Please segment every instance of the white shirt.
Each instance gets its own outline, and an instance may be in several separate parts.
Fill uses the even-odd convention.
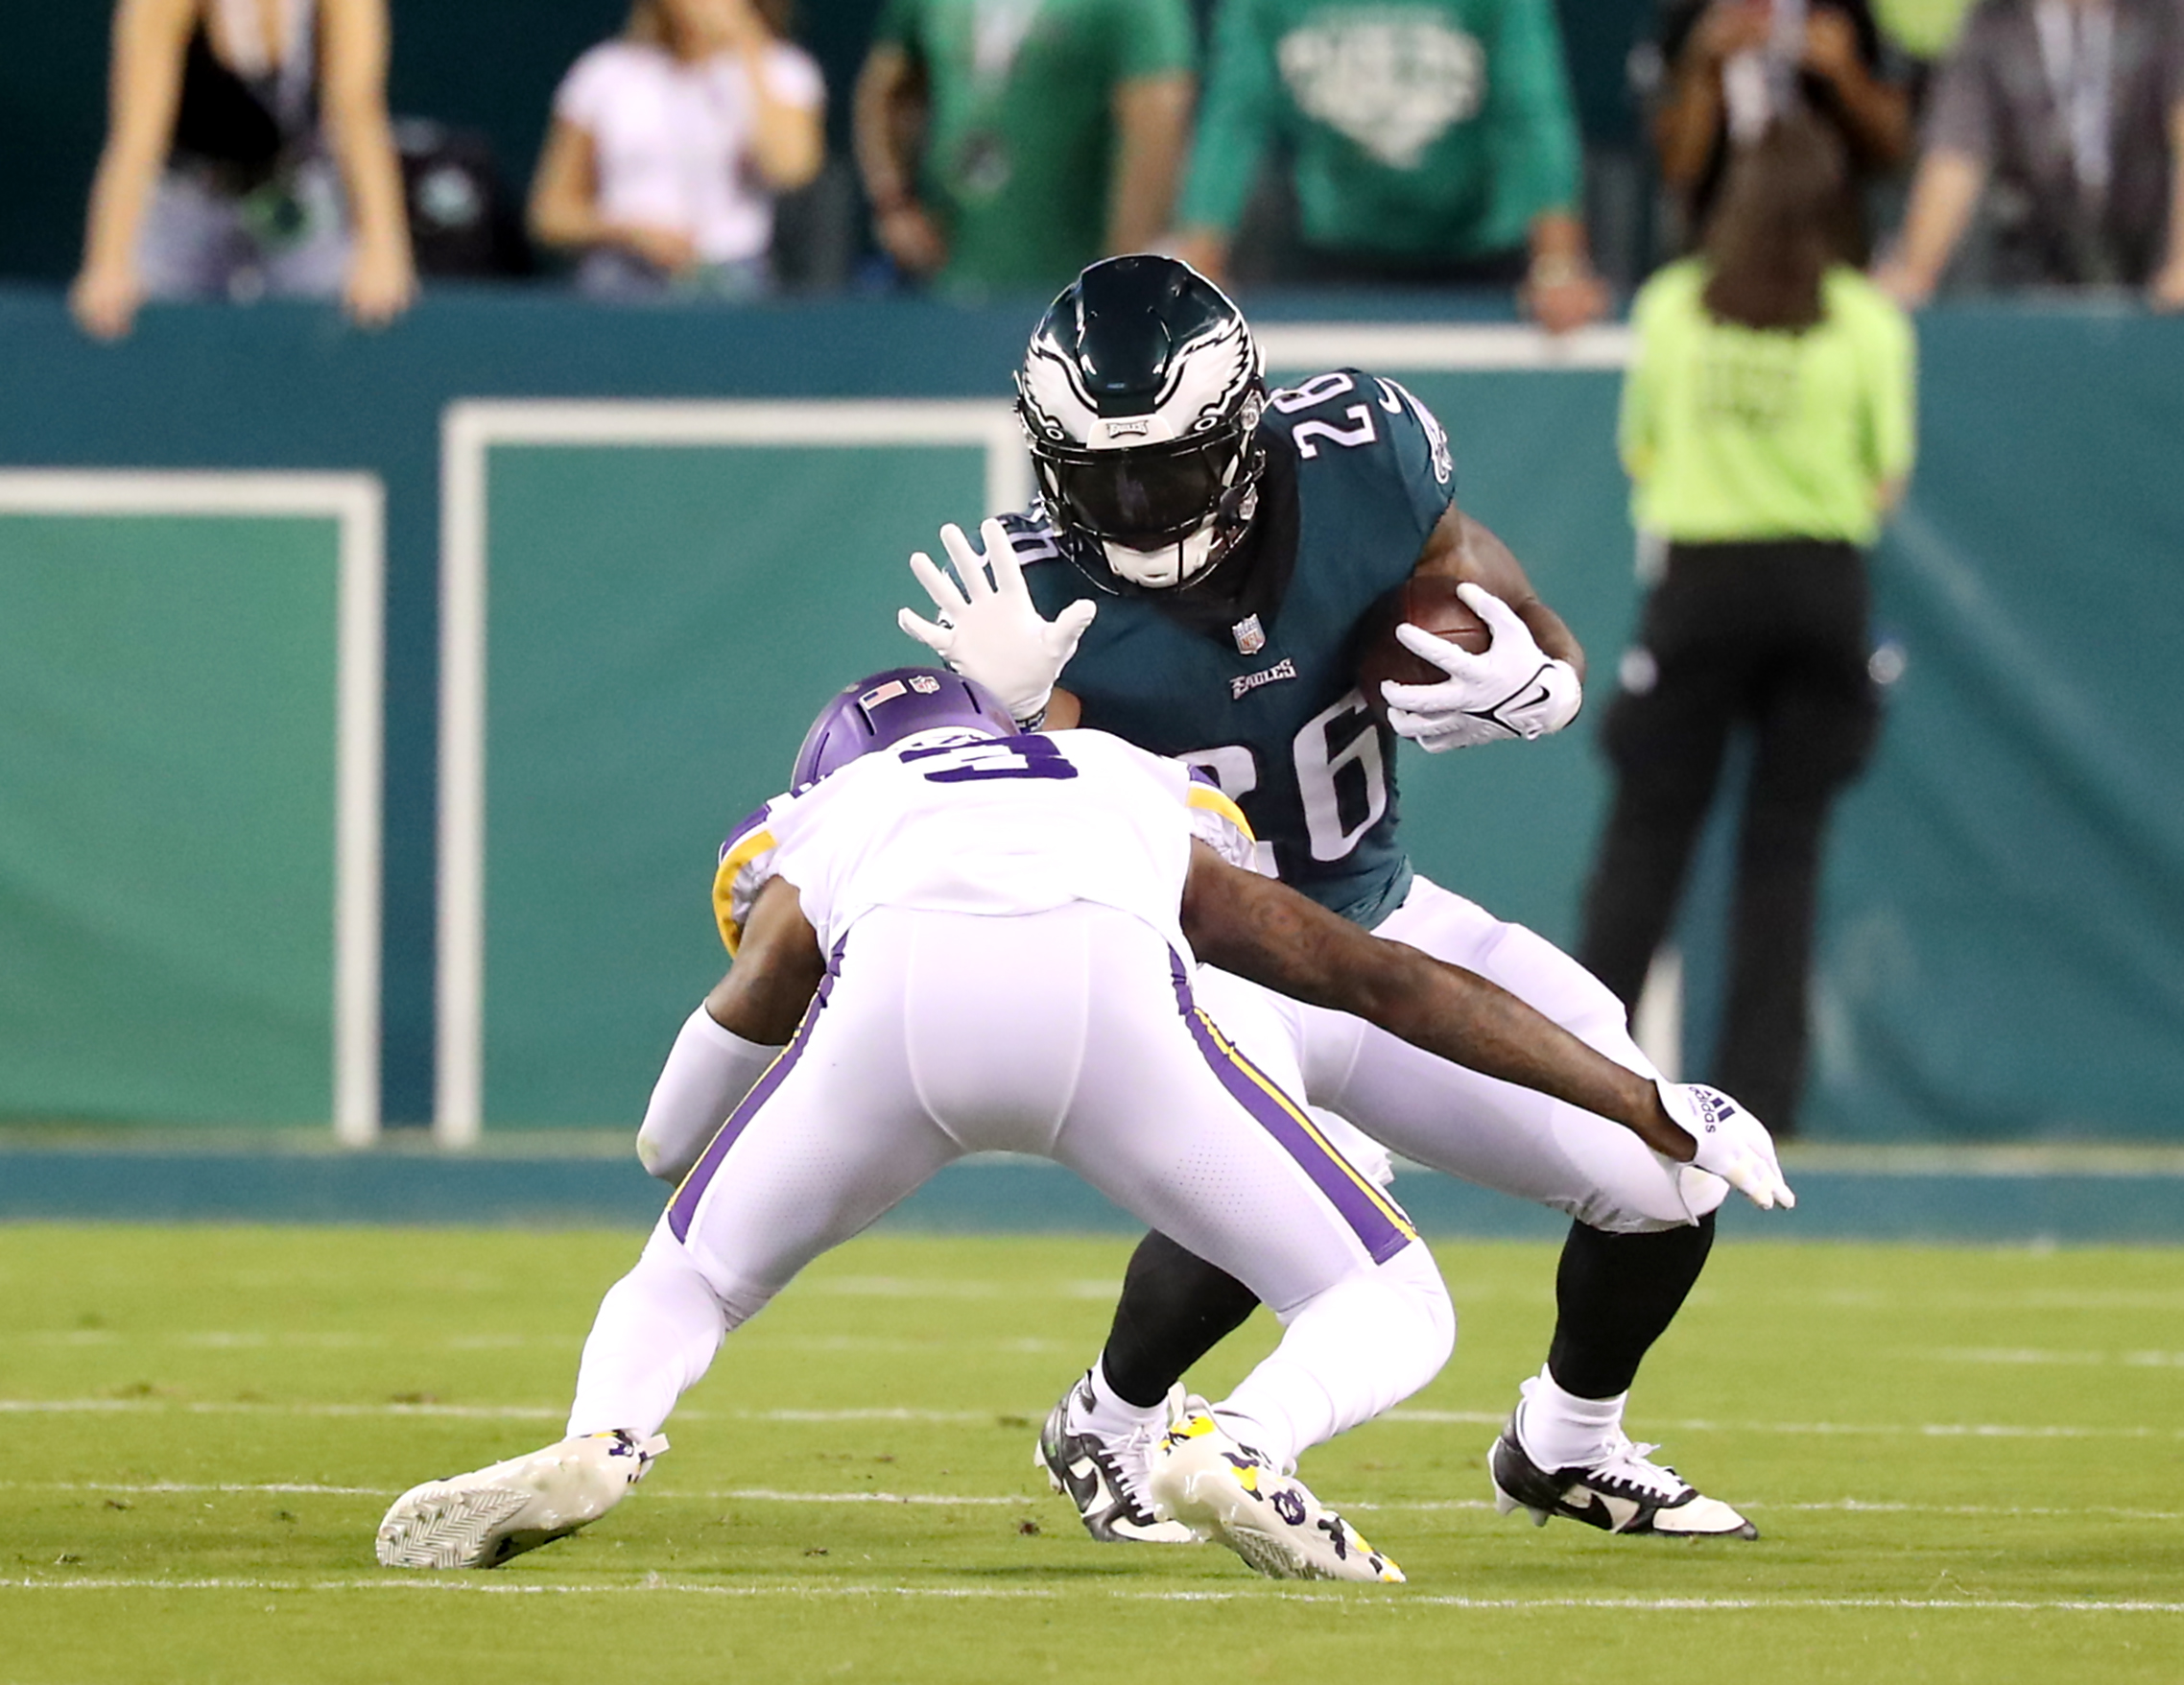
[[[1183,763],[1153,756],[1104,732],[1076,730],[934,748],[913,739],[901,748],[864,755],[799,795],[778,797],[744,823],[723,847],[714,898],[723,935],[733,952],[756,891],[775,874],[797,886],[803,912],[829,951],[863,914],[880,907],[999,915],[1037,913],[1080,901],[1115,908],[1146,922],[1183,953],[1179,910],[1193,835],[1200,836],[1234,863],[1248,863],[1253,847],[1247,823],[1227,796],[1193,779]]]
[[[608,222],[651,225],[686,232],[706,263],[729,263],[763,255],[772,243],[773,199],[746,159],[755,122],[755,101],[741,57],[725,53],[687,65],[662,46],[616,39],[588,50],[573,66],[555,96],[555,115],[590,137],[596,156],[597,212]],[[799,48],[776,41],[765,54],[762,72],[775,100],[814,112],[824,106],[824,84],[818,64]]]

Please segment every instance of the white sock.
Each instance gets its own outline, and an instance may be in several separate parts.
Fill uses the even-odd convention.
[[[1544,1365],[1539,1375],[1525,1380],[1516,1417],[1520,1446],[1535,1464],[1548,1471],[1597,1463],[1622,1436],[1622,1421],[1627,1392],[1601,1400],[1584,1399],[1562,1388]]]
[[[1427,1384],[1446,1362],[1455,1337],[1455,1315],[1430,1254],[1422,1243],[1412,1243],[1382,1266],[1347,1278],[1307,1300],[1290,1316],[1282,1343],[1219,1406],[1216,1413],[1230,1420],[1232,1436],[1259,1451],[1279,1468],[1291,1470],[1303,1451],[1385,1412]]]
[[[1103,1357],[1090,1371],[1088,1382],[1094,1404],[1089,1411],[1072,1410],[1072,1426],[1109,1438],[1121,1438],[1148,1425],[1166,1427],[1166,1400],[1149,1407],[1139,1407],[1118,1396],[1105,1375]]]
[[[567,1433],[571,1437],[624,1428],[643,1439],[658,1432],[681,1393],[704,1374],[729,1328],[747,1317],[730,1314],[662,1223],[647,1246],[636,1266],[605,1295],[583,1350]]]

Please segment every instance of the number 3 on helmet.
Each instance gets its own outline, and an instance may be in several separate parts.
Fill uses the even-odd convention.
[[[1255,515],[1265,453],[1253,436],[1266,400],[1261,356],[1242,314],[1220,290],[1179,260],[1144,255],[1114,258],[1090,267],[1056,299],[1034,332],[1017,379],[1018,408],[1048,514],[1061,542],[1080,566],[1153,590],[1184,584],[1217,565],[1235,546]]]

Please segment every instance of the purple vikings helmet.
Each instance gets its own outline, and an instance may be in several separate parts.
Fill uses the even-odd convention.
[[[1020,729],[1005,705],[985,687],[950,672],[922,668],[898,668],[873,675],[841,691],[820,712],[809,729],[795,760],[790,789],[798,793],[860,757],[890,747],[913,735],[942,728],[962,728],[987,738],[1014,736]]]

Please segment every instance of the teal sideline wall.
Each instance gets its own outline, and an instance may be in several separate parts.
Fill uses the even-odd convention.
[[[218,1125],[240,1114],[274,1123],[321,1123],[332,1115],[337,689],[341,530],[334,516],[130,513],[98,516],[0,512],[0,1112],[158,1118]]]
[[[1879,765],[1846,806],[1832,865],[1816,1134],[1848,1137],[2082,1136],[2175,1138],[2184,1081],[2184,805],[2176,802],[2179,690],[2171,654],[2184,631],[2183,323],[2110,315],[1983,309],[1936,312],[1924,320],[1925,461],[1909,510],[1880,562],[1882,616],[1911,653]],[[439,297],[386,335],[357,335],[316,307],[153,311],[130,344],[98,348],[73,336],[52,297],[0,294],[0,461],[10,465],[372,468],[390,491],[386,1081],[391,1116],[421,1117],[430,1097],[439,420],[456,396],[996,396],[1020,345],[1027,307],[963,314],[913,303],[835,302],[747,312],[600,314],[549,297]],[[1629,543],[1608,441],[1612,376],[1560,373],[1418,377],[1456,438],[1466,503],[1507,534],[1592,648],[1602,679],[1630,624]],[[1498,910],[1566,940],[1602,792],[1586,724],[1560,741],[1405,767],[1412,842],[1427,866]],[[646,918],[689,917],[693,935],[654,1001],[617,1009],[616,1077],[581,1121],[625,1122],[643,1099],[634,1084],[714,962],[703,933],[702,863],[719,826],[690,838],[699,884],[618,881],[628,863],[596,856],[579,797],[569,804],[570,870],[642,900]],[[814,525],[902,505],[887,558],[925,536],[934,510],[852,485],[813,510]],[[796,689],[730,727],[754,767],[787,753],[806,701]],[[769,645],[771,611],[741,629],[748,662],[780,660],[799,686],[835,655],[811,629]],[[694,630],[655,601],[632,605],[687,641]],[[1324,308],[1268,299],[1258,314],[1325,316]],[[724,819],[768,791],[722,790]],[[1710,978],[1694,978],[1700,1041]]]

